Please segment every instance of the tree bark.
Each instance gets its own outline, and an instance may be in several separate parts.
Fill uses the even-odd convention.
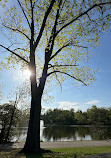
[[[34,96],[32,98],[31,103],[30,116],[28,128],[28,131],[26,140],[23,150],[24,153],[39,153],[41,152],[40,145],[40,121],[41,105],[41,98],[39,94],[39,93],[38,89],[35,95],[34,93]]]
[[[0,135],[0,143],[4,143],[5,137],[6,124],[2,125],[2,127]]]
[[[5,140],[5,142],[7,142],[9,138],[10,131],[11,129],[14,116],[14,115],[16,108],[14,104],[14,107],[13,107],[11,116],[9,126],[7,130],[8,130],[7,133]]]

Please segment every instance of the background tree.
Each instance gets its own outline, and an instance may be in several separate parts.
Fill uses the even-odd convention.
[[[77,120],[77,124],[81,124],[84,125],[82,124],[87,124],[87,116],[85,115],[86,113],[81,112],[83,111],[77,111],[75,114],[75,119]]]
[[[8,103],[1,105],[1,123],[2,127],[1,134],[1,142],[5,142],[9,141],[10,137],[10,136],[12,133],[13,126],[17,125],[17,123],[19,127],[20,126],[20,122],[24,122],[23,121],[22,119],[26,117],[27,118],[26,123],[26,125],[29,118],[28,115],[25,111],[21,110],[19,110],[20,108],[25,109],[26,109],[27,106],[28,108],[28,103],[27,99],[28,97],[30,101],[30,90],[27,86],[27,83],[25,82],[20,85],[21,86],[16,87],[16,90],[11,91],[10,98],[12,94],[14,99],[14,95],[16,99],[12,101],[11,101]],[[23,118],[23,114],[25,115]]]
[[[105,124],[103,125],[111,123],[110,122],[110,110],[103,108],[98,108],[97,106],[93,105],[90,110],[89,108],[87,111],[87,121],[90,123],[88,124],[93,124],[97,125],[95,124],[99,125],[100,123],[100,125]]]
[[[42,96],[46,82],[50,76],[54,75],[55,79],[60,83],[66,79],[66,76],[74,79],[80,82],[85,85],[92,83],[94,79],[93,72],[87,63],[89,57],[88,48],[97,44],[99,37],[104,30],[107,29],[110,22],[111,14],[110,16],[111,5],[111,1],[107,0],[101,1],[103,0],[94,1],[96,0],[80,0],[79,2],[75,0],[50,0],[46,1],[26,0],[17,0],[13,2],[12,0],[7,1],[1,1],[2,6],[5,7],[6,5],[4,16],[1,17],[1,29],[7,40],[1,40],[0,46],[4,49],[11,53],[7,59],[8,63],[13,62],[13,63],[23,61],[22,65],[28,65],[30,70],[32,74],[30,78],[31,84],[31,104],[30,117],[27,137],[25,145],[23,151],[26,152],[36,153],[40,152],[40,124],[41,102]],[[44,59],[41,63],[41,58]],[[4,64],[2,60],[1,64]]]
[[[21,110],[21,117],[20,115],[21,118],[18,124],[19,127],[28,127],[29,118],[30,114],[29,116],[30,112],[30,109],[28,108],[26,109]]]
[[[109,108],[108,111],[109,115],[108,120],[108,124],[110,124],[111,126],[111,108]]]
[[[74,111],[72,110],[67,111],[69,110],[56,109],[52,110],[49,109],[42,117],[43,121],[44,119],[44,124],[47,125],[71,125],[76,123],[76,121],[74,115]]]
[[[2,105],[0,105],[0,124],[2,128],[1,127],[0,138],[0,143],[6,142],[10,141],[10,137],[13,135],[13,131],[12,126],[15,127],[13,126],[17,126],[17,125],[20,120],[20,114],[21,116],[20,112],[21,114],[20,110],[17,109],[15,105],[15,102],[14,104],[10,102],[11,103],[6,103]]]

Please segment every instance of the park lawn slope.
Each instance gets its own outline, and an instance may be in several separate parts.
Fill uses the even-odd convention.
[[[39,155],[35,154],[26,154],[28,155],[21,154],[19,153],[20,149],[13,149],[9,151],[8,150],[4,151],[1,151],[0,154],[0,158],[16,158],[14,157],[19,158],[53,158],[51,157],[58,158],[76,158],[81,156],[90,155],[105,153],[111,153],[111,146],[106,146],[104,147],[83,147],[67,148],[62,148],[50,149],[51,153],[44,153]]]

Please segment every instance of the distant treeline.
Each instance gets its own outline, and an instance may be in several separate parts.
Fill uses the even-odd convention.
[[[80,111],[80,110],[76,112],[75,113],[73,109],[69,110],[56,109],[52,110],[51,109],[49,110],[43,115],[40,117],[44,120],[44,124],[47,125],[92,125],[96,124],[103,125],[111,125],[111,108],[99,108],[94,105],[92,107],[85,112]]]

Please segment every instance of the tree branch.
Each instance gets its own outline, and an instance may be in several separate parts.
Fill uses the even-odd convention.
[[[31,39],[23,32],[16,28],[17,29],[13,28],[12,28],[3,24],[3,26],[13,31],[16,31],[20,33],[25,36],[29,41]]]
[[[85,46],[77,45],[75,44],[73,45],[73,42],[70,42],[66,44],[61,47],[55,54],[51,56],[50,61],[52,59],[57,55],[58,55],[59,52],[63,50],[61,49],[68,47],[66,46],[71,46],[72,44],[72,46],[84,48],[88,48]]]
[[[85,82],[80,79],[77,78],[65,72],[60,71],[56,70],[52,72],[51,72],[48,74],[46,75],[48,76],[52,75],[50,74],[59,73],[64,74],[76,80],[81,82],[82,83],[86,86],[87,86]]]
[[[30,29],[31,29],[31,27],[28,19],[22,6],[19,0],[17,0],[21,9],[22,9],[22,11],[26,19]]]
[[[59,9],[57,9],[57,12],[55,20],[51,33],[48,43],[45,50],[45,61],[48,62],[50,61],[50,58],[53,50],[55,38],[56,31],[57,21],[59,17],[59,12],[60,6],[59,4]],[[60,2],[61,2],[61,1],[60,0]]]
[[[36,0],[33,5],[33,9],[34,8],[36,3],[38,0]]]
[[[39,42],[45,27],[46,21],[50,12],[55,1],[56,0],[52,0],[49,7],[48,8],[44,16],[44,17],[40,31],[38,36],[34,44],[34,50],[35,50]]]
[[[56,73],[55,74],[56,78],[58,82],[59,83],[61,88],[61,93],[62,91],[62,86],[60,82]]]
[[[56,73],[55,74],[56,79],[60,85],[61,89],[62,92],[62,86],[60,82]],[[54,71],[55,71],[54,67],[50,64],[48,65],[52,66],[53,70]],[[51,67],[50,66],[50,68],[51,68]]]
[[[69,46],[73,46],[82,48],[86,48],[87,49],[89,47],[80,45],[75,44],[74,45],[72,41],[70,44],[69,42]]]
[[[52,60],[62,49],[70,45],[68,44],[70,43],[63,45],[55,54],[50,57],[50,60]]]
[[[92,21],[88,13],[85,15],[87,15],[89,20]]]
[[[50,68],[59,67],[69,67],[80,66],[75,64],[73,65],[66,65],[68,64],[62,65],[54,65],[48,64],[50,65],[49,70]]]
[[[14,51],[18,50],[27,51],[26,49],[22,48],[15,48]]]
[[[56,36],[56,31],[57,23],[59,16],[60,6],[62,2],[62,0],[60,0],[58,7],[59,7],[57,10],[56,16],[53,28],[52,27],[52,31],[50,39],[48,44],[48,48],[50,46],[49,51],[50,52],[49,55],[51,56],[53,50],[55,38]],[[50,45],[50,44],[51,44],[52,45]]]
[[[94,8],[98,6],[111,4],[111,0],[110,2],[102,3],[92,5],[91,7],[84,12],[78,15],[72,20],[63,26],[57,31],[56,35],[60,33],[58,32],[60,32],[65,28],[71,24],[75,21],[79,19],[81,17],[86,14]]]
[[[13,54],[22,60],[29,64],[29,62],[27,60],[16,53],[8,48],[0,44],[0,46]]]

